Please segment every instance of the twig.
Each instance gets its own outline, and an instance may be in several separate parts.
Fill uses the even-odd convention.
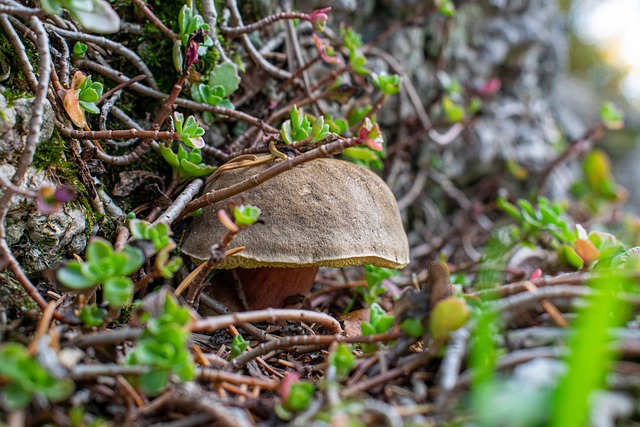
[[[309,15],[305,13],[295,12],[281,12],[266,17],[260,20],[248,25],[234,27],[220,26],[220,33],[229,37],[238,37],[241,35],[251,33],[281,20],[308,20]]]
[[[158,90],[158,85],[152,73],[148,67],[136,53],[123,45],[100,36],[96,36],[80,32],[76,32],[65,30],[49,24],[45,24],[48,29],[56,32],[69,39],[84,42],[90,42],[114,51],[130,61],[133,66],[146,76],[149,84],[153,89]]]
[[[315,159],[325,157],[342,152],[344,149],[358,144],[359,140],[355,138],[343,139],[316,148],[296,157],[283,161],[277,163],[268,169],[241,182],[223,189],[210,191],[187,205],[183,214],[184,215],[206,206],[228,198],[254,187],[279,174],[291,169],[296,166]]]
[[[342,343],[369,343],[390,341],[398,338],[399,333],[394,332],[389,333],[375,334],[373,335],[349,337],[340,334],[334,335],[308,335],[292,336],[273,340],[269,342],[260,344],[251,350],[243,353],[232,360],[229,364],[229,368],[238,369],[242,367],[255,358],[266,354],[275,350],[284,350],[298,346],[328,346],[335,342]]]
[[[558,166],[587,151],[603,136],[606,128],[604,123],[600,123],[595,126],[587,130],[584,135],[572,142],[568,148],[551,162],[541,174],[540,183],[538,187],[537,195],[542,195],[546,190],[549,178],[551,174]]]
[[[29,18],[33,16],[43,17],[45,15],[41,9],[31,8],[26,7],[18,4],[14,2],[11,4],[0,4],[0,14],[9,14],[25,18]]]
[[[100,140],[117,139],[138,138],[160,140],[174,140],[179,139],[177,132],[171,131],[147,130],[141,130],[135,129],[94,131],[76,130],[65,126],[62,122],[56,121],[56,125],[62,135],[81,140]],[[120,158],[128,155],[118,156],[111,156],[104,154],[102,160]]]
[[[195,179],[190,183],[158,219],[155,220],[154,223],[164,222],[170,225],[181,214],[188,202],[192,200],[202,187],[205,182],[201,179]]]
[[[227,56],[217,36],[217,19],[218,17],[216,8],[213,0],[201,0],[202,10],[202,14],[205,20],[209,24],[210,30],[210,38],[213,40],[214,46],[220,54],[224,62],[232,63],[231,59]]]
[[[266,390],[277,390],[280,382],[263,380],[256,378],[237,374],[217,369],[198,367],[196,373],[198,380],[208,382],[229,382],[237,384],[245,384],[251,386],[256,386]]]
[[[239,111],[197,102],[182,98],[178,98],[173,102],[177,105],[188,109],[200,111],[207,111],[214,114],[231,117],[250,124],[259,128],[268,133],[279,133],[279,130],[267,124],[263,121],[246,113]],[[121,82],[131,80],[122,73],[111,68],[88,60],[80,60],[75,62],[76,66],[92,70],[112,79]],[[131,84],[132,89],[142,94],[158,100],[163,100],[167,99],[168,95],[156,90],[150,88],[139,83]]]
[[[429,362],[437,353],[436,352],[437,347],[434,346],[427,351],[414,356],[400,366],[385,372],[379,375],[366,380],[361,381],[344,390],[342,394],[345,398],[351,397],[362,391],[369,390],[375,387],[388,382],[403,375],[407,375]]]
[[[153,25],[163,34],[170,39],[175,41],[178,37],[176,33],[175,33],[170,29],[154,14],[146,3],[142,0],[133,0],[133,4],[142,12],[149,21]]]
[[[240,37],[243,44],[249,55],[256,64],[270,75],[275,78],[286,80],[291,77],[291,73],[290,73],[275,66],[268,62],[253,45],[247,34],[241,34]],[[238,28],[243,26],[242,18],[239,12],[236,0],[227,0],[227,5],[231,13],[232,18],[236,21]]]
[[[0,15],[0,23],[10,43],[17,58],[28,85],[35,94],[38,86],[38,82],[33,71],[32,65],[27,56],[25,48],[13,26],[5,15]]]
[[[100,376],[106,376],[115,377],[119,375],[140,375],[149,372],[150,368],[149,366],[139,365],[119,365],[102,363],[104,364],[79,364],[73,367],[70,374],[71,378],[75,381],[82,381],[91,379]]]
[[[125,88],[132,84],[142,80],[147,77],[143,74],[133,77],[127,81],[120,83],[103,94],[95,103],[99,104],[107,98],[116,92]]]
[[[68,341],[62,343],[62,348],[73,347],[83,348],[100,345],[115,344],[119,344],[125,341],[132,341],[138,339],[142,332],[142,328],[122,327],[123,328],[107,330],[90,334],[85,334],[79,335]]]
[[[335,334],[342,334],[342,329],[338,321],[326,314],[307,310],[297,309],[278,309],[268,308],[263,310],[250,311],[234,313],[215,317],[207,317],[196,320],[193,324],[191,329],[193,332],[214,331],[233,325],[246,322],[259,322],[263,321],[274,322],[286,320],[295,321],[317,323],[330,329]]]

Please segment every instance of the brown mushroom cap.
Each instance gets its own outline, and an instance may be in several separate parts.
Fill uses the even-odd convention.
[[[395,198],[382,179],[369,170],[348,162],[332,159],[317,159],[283,173],[249,190],[232,200],[257,206],[262,210],[261,218],[265,221],[240,232],[234,239],[232,246],[246,246],[245,250],[226,259],[217,268],[226,269],[237,268],[322,266],[335,267],[369,264],[390,268],[403,268],[409,261],[409,251],[407,238],[401,222]],[[226,207],[227,200],[206,208],[195,223],[183,246],[183,252],[199,263],[208,259],[211,245],[220,242],[227,231],[218,221],[216,211]],[[270,164],[228,171],[223,173],[207,187],[207,191],[228,187],[260,172],[274,164]]]

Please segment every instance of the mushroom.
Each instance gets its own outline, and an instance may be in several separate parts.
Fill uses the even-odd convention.
[[[317,159],[285,172],[241,194],[242,203],[257,205],[262,211],[263,222],[241,231],[235,238],[234,243],[247,249],[225,259],[216,268],[226,270],[215,275],[207,292],[231,308],[256,309],[285,306],[296,295],[305,295],[310,291],[319,266],[340,267],[368,264],[395,269],[404,267],[409,261],[408,243],[394,196],[381,178],[369,170],[348,162],[334,159]],[[227,231],[218,221],[216,212],[226,206],[224,201],[205,208],[201,216],[197,218],[183,245],[183,251],[198,264],[208,260],[211,245],[221,241]],[[248,168],[227,171],[207,186],[207,191],[224,188],[250,177],[273,165],[267,164]]]

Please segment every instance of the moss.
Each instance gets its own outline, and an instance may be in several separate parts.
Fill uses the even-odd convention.
[[[10,105],[16,99],[21,97],[33,95],[25,78],[21,68],[16,54],[10,42],[4,33],[0,33],[0,62],[10,67],[10,72],[9,76],[2,84],[7,88],[5,95]],[[37,77],[39,68],[39,57],[36,49],[31,42],[27,40],[23,40],[25,51]]]
[[[82,192],[86,192],[86,189],[77,177],[78,167],[75,162],[70,161],[72,154],[64,139],[60,135],[56,128],[50,140],[44,141],[38,145],[34,156],[33,165],[39,170],[47,172],[58,177],[65,182],[75,187]]]

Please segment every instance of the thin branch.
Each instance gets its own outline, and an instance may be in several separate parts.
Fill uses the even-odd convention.
[[[159,140],[175,140],[180,138],[177,132],[171,131],[145,130],[130,129],[118,130],[91,131],[77,130],[67,127],[62,123],[56,120],[56,125],[62,135],[81,140],[99,140],[116,139],[141,138]]]
[[[132,65],[142,73],[147,76],[147,80],[152,88],[158,90],[158,85],[151,71],[141,58],[133,51],[119,43],[114,42],[104,37],[91,35],[84,33],[65,30],[49,24],[45,24],[48,29],[56,32],[69,39],[84,42],[94,43],[98,45],[114,51],[130,61]]]
[[[13,26],[9,21],[6,15],[0,15],[0,23],[10,43],[17,58],[23,73],[31,90],[35,93],[37,90],[38,83],[31,64],[26,54],[26,50]]]
[[[399,334],[394,332],[363,336],[345,336],[340,334],[334,335],[310,335],[292,336],[278,339],[263,343],[255,347],[251,350],[243,353],[230,361],[229,368],[238,369],[244,366],[252,360],[275,350],[283,350],[298,346],[319,346],[326,347],[335,342],[342,343],[365,343],[386,342],[397,339]]]
[[[347,148],[359,144],[358,138],[350,138],[348,139],[342,139],[316,148],[296,157],[276,163],[276,164],[268,169],[245,180],[224,189],[210,191],[187,205],[183,214],[183,216],[196,210],[233,196],[256,186],[278,175],[299,165],[318,158],[327,157],[330,155],[337,154]]]
[[[334,334],[342,334],[342,329],[338,321],[326,314],[313,311],[298,309],[278,309],[269,308],[262,310],[251,311],[234,313],[215,317],[206,317],[195,321],[190,329],[194,332],[215,331],[233,325],[246,322],[257,322],[266,321],[274,323],[278,321],[288,320],[295,321],[317,323],[331,329]]]
[[[234,27],[220,26],[220,33],[229,37],[238,37],[241,35],[250,33],[259,30],[280,20],[309,20],[309,15],[305,13],[295,12],[281,12],[266,17],[251,24]]]
[[[178,35],[170,29],[154,14],[146,3],[142,0],[133,0],[133,4],[142,12],[152,25],[156,27],[162,33],[167,37],[174,41],[178,39]]]
[[[200,190],[204,184],[203,179],[196,179],[191,182],[175,200],[166,210],[154,223],[165,222],[163,223],[172,224],[175,220],[183,211],[189,201],[191,201]]]
[[[205,104],[182,98],[176,98],[174,102],[177,105],[189,109],[199,111],[207,111],[213,114],[231,117],[250,124],[259,128],[268,133],[279,133],[279,130],[267,124],[262,120],[240,111]],[[85,68],[99,73],[116,81],[123,82],[131,79],[122,73],[111,68],[88,60],[80,60],[75,63],[79,68]],[[131,88],[139,93],[161,101],[167,99],[168,95],[138,83],[133,83]]]
[[[206,382],[229,382],[237,384],[244,384],[255,387],[259,387],[266,390],[277,390],[280,383],[276,381],[270,381],[233,373],[217,369],[198,367],[196,371],[196,376],[198,380]]]
[[[286,80],[291,77],[291,73],[290,73],[275,66],[268,62],[253,45],[247,34],[241,34],[240,37],[243,44],[249,55],[256,64],[270,75],[275,78]],[[232,17],[236,22],[238,27],[242,27],[243,25],[242,19],[235,0],[227,0],[227,5],[231,13]]]

